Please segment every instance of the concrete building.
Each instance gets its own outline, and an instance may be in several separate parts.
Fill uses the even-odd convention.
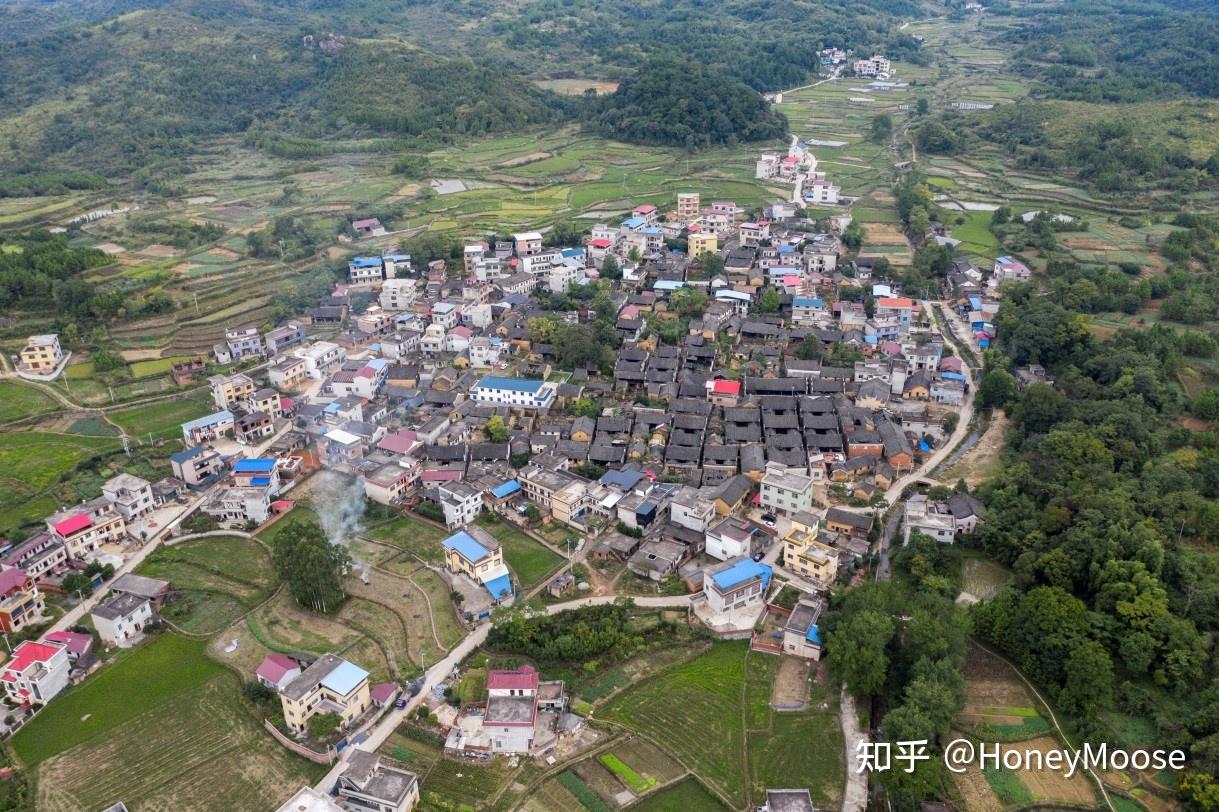
[[[745,558],[736,558],[707,569],[704,578],[704,592],[709,610],[717,614],[761,608],[770,584],[773,570],[770,565]]]
[[[262,337],[255,326],[244,326],[225,330],[225,342],[231,360],[236,361],[248,357],[261,356],[264,352],[264,347]]]
[[[806,474],[794,473],[781,464],[767,463],[766,471],[761,483],[761,506],[780,515],[791,515],[798,512],[811,512],[813,508],[813,479]]]
[[[839,562],[838,551],[832,546],[817,539],[820,520],[811,513],[799,512],[792,517],[791,529],[783,540],[783,567],[816,582],[822,587],[827,589],[833,585],[837,577]]]
[[[751,556],[753,541],[757,528],[749,522],[735,517],[728,517],[706,531],[706,553],[711,557],[721,561]]]
[[[217,451],[201,446],[194,446],[185,450],[171,455],[170,459],[173,475],[191,487],[197,487],[211,481],[224,470],[223,458]]]
[[[139,639],[145,627],[154,620],[155,616],[151,601],[146,598],[128,593],[118,593],[112,595],[92,610],[90,617],[103,643],[109,647],[124,647]]]
[[[474,520],[483,508],[482,491],[463,481],[457,480],[443,483],[437,486],[438,500],[444,512],[446,525],[450,529],[465,526]]]
[[[112,502],[114,509],[128,522],[134,521],[153,511],[155,505],[151,485],[148,481],[131,474],[123,473],[115,476],[102,485],[102,494]]]
[[[347,808],[356,812],[409,812],[419,801],[419,782],[416,774],[391,764],[378,754],[352,749],[347,758],[348,767],[339,775],[336,785],[336,793],[344,802]]]
[[[470,398],[476,402],[513,408],[537,410],[548,409],[555,400],[555,386],[544,381],[512,377],[484,376],[469,392]]]
[[[676,214],[679,219],[688,220],[696,219],[699,215],[701,207],[700,194],[696,192],[694,193],[678,193],[676,203]],[[696,256],[692,251],[690,256]]]
[[[481,528],[475,527],[459,532],[442,541],[446,565],[450,572],[466,576],[485,587],[497,603],[511,598],[513,593],[510,572],[504,563],[501,546],[497,540]]]
[[[61,643],[24,641],[14,648],[8,661],[3,664],[0,680],[3,684],[8,701],[14,705],[23,707],[46,704],[68,686],[71,668],[67,647]]]
[[[19,354],[19,363],[22,370],[40,374],[45,374],[54,371],[63,360],[64,356],[57,334],[30,335]]]
[[[4,567],[0,572],[0,632],[9,633],[19,632],[32,623],[40,622],[45,606],[45,600],[34,579],[22,569],[15,567]]]
[[[369,675],[365,670],[333,654],[325,654],[307,668],[281,691],[280,696],[284,719],[289,728],[298,732],[304,732],[311,717],[319,713],[333,712],[339,716],[343,727],[351,726],[371,705]]]
[[[417,295],[417,281],[412,278],[396,278],[387,280],[382,284],[379,299],[382,308],[388,311],[402,311],[410,309],[416,301]]]

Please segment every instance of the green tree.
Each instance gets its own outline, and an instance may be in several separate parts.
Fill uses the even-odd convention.
[[[81,573],[73,572],[63,578],[62,585],[63,591],[69,595],[74,595],[78,594],[87,597],[93,592],[93,583],[92,579]]]
[[[317,713],[308,719],[307,725],[308,735],[317,740],[325,740],[337,729],[342,720],[340,716],[334,712]]]
[[[1219,419],[1219,387],[1210,387],[1201,391],[1194,398],[1191,404],[1191,411],[1198,417],[1205,420],[1214,420]]]
[[[621,269],[617,260],[612,254],[607,253],[602,262],[600,270],[600,276],[605,279],[612,280],[620,280],[622,277]]]
[[[1109,707],[1112,701],[1114,684],[1113,663],[1105,648],[1096,641],[1088,640],[1075,647],[1066,662],[1064,684],[1058,696],[1059,704],[1069,713],[1079,716],[1093,716],[1100,711]]]
[[[700,317],[703,313],[707,303],[708,297],[706,292],[698,288],[688,287],[677,290],[672,294],[671,301],[674,310],[681,316],[685,318]]]
[[[777,290],[773,287],[768,286],[761,295],[755,308],[757,313],[764,314],[773,314],[779,312],[781,301]]]
[[[1006,369],[993,369],[987,371],[983,376],[977,395],[980,408],[1005,407],[1017,396],[1018,386],[1016,379]]]
[[[508,430],[505,424],[503,417],[499,415],[494,415],[484,424],[484,429],[490,441],[494,443],[503,443],[508,441]]]
[[[916,103],[916,114],[920,116],[927,115],[930,111],[930,101],[925,97],[919,97]]]
[[[893,124],[892,117],[886,113],[875,115],[871,120],[869,134],[870,140],[875,143],[883,144],[888,142],[893,132]]]
[[[597,399],[590,397],[582,397],[573,401],[571,409],[573,415],[578,416],[596,418],[601,414],[601,405]]]
[[[314,521],[291,520],[278,534],[272,556],[277,571],[286,584],[295,601],[302,607],[318,612],[326,612],[335,610],[347,596],[340,581],[352,562],[345,548],[329,542],[321,527]]]
[[[866,609],[848,617],[838,628],[828,635],[827,646],[835,653],[829,662],[836,675],[846,683],[848,689],[857,696],[864,697],[877,693],[884,684],[889,664],[886,649],[895,631],[895,626],[891,618],[877,610]]]

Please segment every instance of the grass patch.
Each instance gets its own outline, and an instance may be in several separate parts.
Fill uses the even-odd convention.
[[[751,652],[748,656],[745,685],[746,721],[747,728],[753,730],[767,728],[771,715],[770,704],[775,677],[781,662],[781,658],[766,654],[760,654]]]
[[[1034,800],[1033,795],[1023,783],[1015,772],[1003,766],[996,767],[988,766],[983,769],[984,777],[1001,802],[1006,806],[1012,806],[1030,803]]]
[[[44,493],[91,457],[108,455],[120,449],[117,439],[32,432],[20,432],[0,436],[0,528],[39,522],[62,501]]]
[[[448,535],[445,531],[417,519],[404,516],[370,529],[363,534],[369,538],[386,543],[407,551],[424,561],[431,563],[443,563],[443,555],[441,541]]]
[[[203,685],[226,670],[204,656],[204,643],[169,633],[163,633],[128,653],[120,654],[116,661],[82,684],[63,693],[12,739],[15,752],[28,765],[35,765],[84,741],[112,730],[146,711]]]

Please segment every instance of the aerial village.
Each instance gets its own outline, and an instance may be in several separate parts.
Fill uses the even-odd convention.
[[[807,145],[794,139],[787,155],[760,154],[756,176],[792,184],[792,199],[754,210],[681,192],[670,210],[639,204],[621,222],[596,224],[582,245],[552,245],[542,231],[467,243],[462,260],[419,263],[401,252],[352,257],[346,279],[307,312],[268,331],[232,324],[212,354],[230,372],[207,379],[215,412],[181,424],[182,451],[172,455],[172,476],[153,483],[124,472],[106,481],[101,497],[46,516],[45,530],[0,553],[0,631],[13,635],[42,618],[44,592],[68,592],[82,575],[100,590],[88,613],[97,638],[63,622],[50,634],[16,644],[1,673],[12,731],[98,667],[97,647],[131,647],[159,623],[175,584],[130,572],[151,539],[181,534],[189,516],[206,515],[217,528],[252,532],[292,510],[295,489],[323,469],[359,484],[368,503],[420,516],[444,530],[436,557],[459,619],[470,634],[525,595],[496,538],[478,522],[488,514],[531,535],[556,526],[566,531],[565,566],[544,588],[551,601],[578,601],[589,587],[572,573],[577,564],[612,562],[687,608],[689,622],[727,639],[748,638],[774,656],[817,661],[822,653],[818,624],[831,591],[863,576],[865,565],[888,553],[875,508],[900,503],[901,544],[916,530],[949,545],[984,521],[981,503],[966,491],[941,500],[902,493],[961,436],[970,417],[977,354],[989,344],[1003,281],[1027,279],[1029,268],[1005,256],[986,268],[958,262],[937,300],[910,298],[866,256],[840,263],[849,215],[807,220],[803,206],[845,203]],[[299,743],[317,714],[334,714],[348,741],[371,737],[422,704],[444,729],[444,751],[455,758],[545,758],[584,725],[567,701],[564,684],[529,666],[489,673],[484,700],[452,708],[439,692],[452,675],[430,671],[413,683],[373,683],[365,666],[333,653],[314,658],[275,653],[248,676],[277,696],[282,716],[272,733],[286,747],[337,766],[332,788],[347,809],[410,810],[420,797],[418,776],[365,747],[317,754]],[[18,371],[52,377],[65,363],[55,335],[31,336]],[[556,342],[566,326],[599,324],[613,337],[570,364],[573,348]],[[283,809],[330,809],[330,795],[305,787]],[[796,790],[776,790],[774,809],[813,809]],[[776,610],[775,595],[784,588],[795,594],[766,635],[757,631]],[[353,224],[360,235],[375,236],[381,224],[372,218]],[[1021,381],[1044,379],[1044,371],[1027,368]]]

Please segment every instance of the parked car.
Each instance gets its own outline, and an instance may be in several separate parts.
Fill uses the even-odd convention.
[[[762,515],[762,520],[765,525],[772,528],[776,526],[777,518],[774,514],[767,513]]]

